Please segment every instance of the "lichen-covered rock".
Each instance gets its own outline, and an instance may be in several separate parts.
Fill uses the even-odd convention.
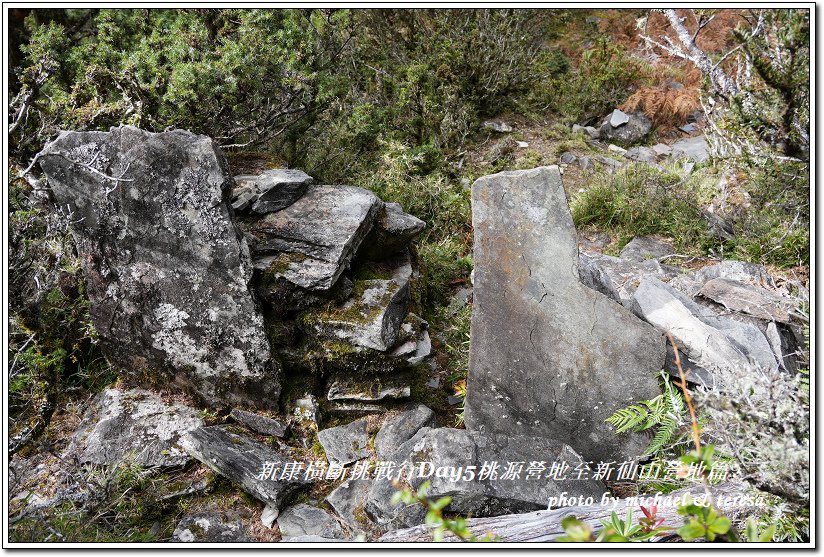
[[[379,213],[371,232],[363,242],[362,255],[368,259],[383,259],[404,250],[425,227],[425,223],[421,220],[404,212],[400,204],[396,203],[384,203]]]
[[[277,522],[283,541],[291,541],[302,536],[316,536],[327,539],[340,539],[344,537],[342,529],[336,520],[326,511],[306,504],[300,504],[288,508],[279,515]]]
[[[377,458],[384,460],[389,459],[396,450],[400,446],[411,438],[423,427],[435,427],[435,416],[432,410],[420,403],[411,408],[387,419],[382,426],[375,438],[374,444]]]
[[[94,398],[73,438],[67,453],[77,455],[79,461],[102,465],[110,465],[128,459],[144,467],[161,466],[183,466],[191,459],[178,445],[179,438],[204,424],[196,409],[179,404],[168,404],[152,393],[141,389],[125,391],[117,389],[106,389]]]
[[[294,478],[284,475],[284,465],[292,461],[267,446],[238,433],[226,426],[210,426],[196,429],[181,438],[180,445],[192,456],[219,474],[227,478],[253,497],[265,503],[282,509],[284,502],[308,484],[301,473]],[[271,469],[266,463],[271,463]]]
[[[340,518],[345,522],[351,534],[356,535],[369,529],[370,522],[364,511],[364,504],[372,484],[372,480],[358,479],[345,481],[326,497],[326,501]]]
[[[252,542],[244,530],[242,523],[238,520],[228,521],[216,511],[205,511],[192,514],[185,517],[178,523],[170,541],[175,542],[216,543],[233,543]]]
[[[246,404],[262,408],[275,408],[280,392],[280,367],[271,358],[261,315],[249,290],[252,271],[248,250],[232,223],[227,202],[231,180],[224,158],[210,138],[179,130],[154,134],[126,125],[107,132],[64,132],[44,149],[39,159],[58,205],[68,210],[91,304],[91,316],[109,361],[145,381],[164,385],[173,382],[189,387],[210,404]]]
[[[339,305],[329,304],[324,307],[310,310],[302,315],[301,320],[306,330],[317,337],[344,342],[348,344],[385,352],[394,346],[398,339],[401,325],[409,310],[410,299],[410,280],[413,272],[409,258],[398,258],[397,267],[389,269],[387,278],[369,278],[355,281],[352,297]]]
[[[347,424],[325,429],[318,432],[318,439],[321,444],[330,463],[335,463],[346,465],[369,456],[368,444],[369,436],[366,429],[367,421],[362,419]]]
[[[374,194],[361,188],[350,186],[310,185],[305,194],[298,200],[284,209],[258,217],[240,219],[241,228],[247,233],[254,258],[255,268],[274,277],[284,279],[296,286],[310,290],[328,290],[332,287],[351,261],[363,240],[371,230],[382,203]]]
[[[568,444],[589,460],[622,461],[641,455],[647,443],[641,436],[617,436],[604,420],[618,409],[640,399],[654,398],[659,392],[656,376],[664,361],[664,344],[660,333],[599,292],[587,288],[579,281],[577,237],[557,167],[543,167],[532,170],[505,172],[480,178],[472,186],[475,273],[466,419],[467,429],[491,433],[543,436]]]
[[[236,186],[232,192],[232,207],[237,211],[244,211],[249,210],[254,213],[262,214],[282,210],[301,198],[309,185],[313,183],[312,177],[300,170],[288,169],[271,169],[256,176],[244,175],[235,177]]]

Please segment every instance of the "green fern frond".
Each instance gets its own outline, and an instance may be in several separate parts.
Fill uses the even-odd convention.
[[[640,405],[633,405],[628,407],[620,409],[610,416],[605,421],[611,424],[615,427],[617,433],[621,433],[628,430],[639,431],[638,427],[644,427],[649,415],[648,409]]]
[[[654,437],[644,452],[644,456],[651,455],[661,451],[673,441],[673,437],[678,429],[678,423],[674,420],[670,419],[661,424],[658,428]]]

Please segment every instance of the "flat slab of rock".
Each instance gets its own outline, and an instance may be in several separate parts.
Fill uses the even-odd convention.
[[[129,459],[144,467],[161,466],[183,466],[190,460],[190,456],[177,445],[180,437],[204,424],[196,409],[179,404],[167,404],[154,394],[141,389],[128,390],[106,389],[95,397],[73,437],[68,453],[77,453],[80,462],[89,462],[100,465],[115,464],[125,459]]]
[[[703,297],[713,300],[728,309],[748,314],[760,319],[785,323],[790,323],[791,315],[797,304],[792,300],[765,289],[719,277],[708,281],[704,284],[699,293]]]
[[[86,280],[93,322],[109,361],[144,381],[164,385],[175,382],[198,393],[208,404],[247,404],[261,408],[275,408],[280,392],[280,367],[271,360],[262,318],[248,287],[253,273],[248,252],[234,226],[225,199],[232,182],[224,157],[210,138],[180,130],[155,134],[125,125],[107,132],[64,132],[41,152],[40,161],[58,205],[70,209],[72,228]]]
[[[307,484],[301,475],[293,479],[279,479],[284,464],[291,461],[269,447],[234,431],[226,426],[209,426],[193,430],[181,439],[180,444],[189,454],[219,474],[227,478],[253,497],[265,503],[281,508],[286,500]],[[265,470],[265,463],[273,463],[273,474],[268,477],[260,477]]]
[[[620,254],[620,258],[630,261],[639,262],[651,259],[658,260],[667,256],[675,253],[673,246],[668,242],[647,236],[639,236],[632,239],[622,250]]]
[[[283,542],[293,541],[302,536],[315,536],[327,539],[340,539],[344,537],[342,529],[336,520],[327,512],[319,508],[304,504],[300,504],[288,508],[281,513],[277,520]]]
[[[710,157],[708,144],[703,136],[683,139],[671,144],[672,151],[671,155],[673,159],[683,158],[698,163],[702,163],[707,161]]]
[[[411,377],[407,374],[403,374],[372,377],[360,377],[343,374],[338,374],[329,385],[327,393],[327,401],[345,401],[378,402],[386,400],[395,400],[409,398],[411,394]]]
[[[654,277],[662,280],[678,275],[678,270],[661,264],[654,259],[643,260],[639,262],[610,256],[595,252],[589,252],[581,251],[579,255],[579,276],[582,283],[588,287],[600,292],[626,307],[630,306],[633,294],[641,279],[645,277]]]
[[[313,183],[312,177],[302,171],[293,169],[272,169],[255,176],[244,175],[235,177],[236,186],[232,193],[232,207],[237,211],[251,210],[251,212],[260,214],[282,210],[301,198],[309,185]]]
[[[276,437],[281,437],[285,436],[287,428],[286,424],[278,420],[269,417],[239,409],[232,409],[230,413],[230,417],[251,429],[255,432]]]
[[[475,273],[466,419],[468,429],[490,433],[545,436],[568,444],[589,460],[626,460],[642,455],[646,442],[638,436],[616,436],[604,421],[612,413],[640,399],[652,398],[660,392],[655,378],[665,359],[664,343],[660,333],[611,300],[581,284],[578,275],[577,237],[557,167],[543,167],[532,170],[505,172],[480,178],[472,187]]]
[[[384,460],[389,459],[396,450],[400,446],[411,438],[423,427],[435,427],[435,416],[432,410],[421,404],[417,404],[413,407],[387,419],[382,426],[375,438],[374,444],[377,458]]]
[[[297,286],[311,290],[327,290],[331,288],[354,256],[358,248],[371,229],[382,203],[374,194],[364,189],[352,186],[310,185],[305,194],[297,201],[284,209],[258,218],[241,220],[241,226],[250,236],[255,268],[286,280]]]
[[[170,541],[175,542],[218,543],[233,543],[253,542],[246,533],[240,520],[226,521],[224,517],[216,512],[207,511],[185,516],[178,524]]]
[[[632,306],[635,312],[663,332],[671,332],[679,347],[694,364],[711,372],[720,368],[746,369],[756,364],[766,369],[777,369],[777,362],[768,341],[760,330],[753,324],[718,317],[711,309],[697,304],[675,289],[654,278],[645,278],[635,291]]]
[[[598,500],[606,490],[603,484],[586,475],[579,480],[574,469],[585,470],[585,464],[579,455],[567,445],[547,438],[518,435],[492,435],[450,428],[423,428],[396,450],[391,459],[397,466],[408,462],[417,471],[409,481],[416,490],[424,481],[431,481],[427,496],[435,499],[445,496],[453,497],[447,510],[475,516],[491,516],[546,508],[550,497],[566,492],[570,496],[591,496]],[[411,509],[388,502],[394,489],[388,480],[375,478],[364,508],[379,524],[393,528],[403,524],[410,525],[422,518],[422,509]],[[548,477],[552,462],[565,463],[569,466],[566,473],[557,479]],[[442,467],[461,471],[459,478],[439,477],[434,471]],[[533,468],[528,472],[528,467],[542,464],[545,468]],[[419,477],[432,471],[430,477]]]
[[[369,456],[369,451],[367,447],[369,440],[369,436],[366,430],[367,422],[362,419],[343,425],[322,430],[318,434],[318,439],[322,446],[330,463],[349,464]]]

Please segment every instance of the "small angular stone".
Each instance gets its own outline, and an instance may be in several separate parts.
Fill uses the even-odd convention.
[[[243,543],[253,541],[248,536],[239,520],[229,522],[216,511],[206,511],[184,517],[178,524],[170,541],[188,543],[192,542],[199,543]]]
[[[435,427],[434,411],[421,404],[417,404],[412,408],[386,420],[376,436],[374,444],[377,458],[381,460],[388,460],[400,445],[412,438],[417,431],[424,427]]]
[[[372,230],[363,242],[362,251],[363,257],[370,259],[382,259],[403,251],[425,227],[425,223],[421,220],[404,212],[398,203],[385,203],[378,215]]]
[[[483,124],[484,128],[491,129],[494,131],[501,133],[508,133],[513,131],[513,127],[504,122],[500,121],[485,121]]]
[[[323,510],[306,504],[300,504],[288,508],[281,513],[277,520],[278,525],[282,537],[282,541],[286,541],[303,536],[316,536],[327,539],[340,539],[344,537],[341,527],[330,514]]]
[[[609,119],[609,125],[615,128],[626,124],[630,121],[630,117],[619,109],[615,109],[612,113]]]
[[[232,409],[230,413],[230,417],[259,433],[276,437],[283,437],[286,433],[287,425],[277,420],[269,417],[238,409]]]

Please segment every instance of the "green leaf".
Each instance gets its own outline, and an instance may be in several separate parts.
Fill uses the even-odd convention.
[[[709,530],[715,533],[720,534],[726,534],[730,530],[731,524],[731,520],[723,516],[716,519],[709,524]]]
[[[677,534],[686,541],[691,541],[705,536],[706,530],[704,526],[697,521],[693,520],[678,529]]]

